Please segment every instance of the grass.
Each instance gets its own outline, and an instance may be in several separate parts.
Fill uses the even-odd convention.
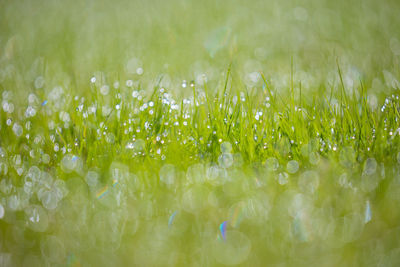
[[[1,95],[0,124],[0,266],[160,266],[217,265],[270,266],[397,266],[399,261],[400,147],[399,55],[398,4],[393,0],[378,5],[372,1],[331,3],[327,1],[283,3],[233,1],[228,5],[222,1],[188,2],[179,1],[163,2],[120,1],[112,6],[106,2],[70,1],[71,5],[42,1],[36,2],[0,2],[0,89]]]
[[[105,161],[115,158],[127,162],[134,160],[147,162],[178,161],[184,169],[198,161],[217,162],[222,142],[230,142],[233,153],[240,153],[245,163],[262,162],[272,155],[282,162],[292,159],[307,162],[306,146],[312,142],[312,149],[328,159],[337,160],[341,147],[350,147],[360,161],[368,157],[376,157],[385,162],[396,161],[398,146],[398,137],[399,98],[395,91],[384,99],[373,96],[378,103],[369,103],[367,91],[362,82],[353,90],[347,90],[340,80],[340,68],[338,74],[338,83],[329,89],[322,86],[310,96],[301,95],[301,83],[295,88],[288,88],[287,94],[276,91],[263,74],[259,74],[263,81],[263,85],[252,90],[236,91],[232,89],[233,78],[229,68],[221,88],[212,93],[206,84],[198,90],[195,83],[184,83],[184,89],[192,91],[192,95],[185,98],[180,97],[176,98],[171,91],[156,84],[151,92],[141,89],[140,83],[135,86],[126,86],[123,81],[108,82],[121,84],[116,89],[107,85],[107,95],[102,95],[101,90],[102,85],[98,81],[87,85],[90,89],[81,95],[72,93],[58,86],[50,92],[51,101],[44,97],[32,96],[33,100],[28,107],[35,109],[35,115],[30,117],[24,109],[8,114],[3,109],[1,126],[4,132],[3,143],[16,143],[14,149],[22,156],[30,156],[24,142],[17,142],[25,132],[15,134],[15,128],[7,124],[7,120],[16,121],[21,120],[18,125],[30,125],[28,140],[38,137],[41,142],[33,142],[37,153],[55,154],[61,156],[67,151],[81,157],[88,166],[99,165],[99,160],[95,155],[105,155]],[[11,91],[5,91],[6,104],[8,95],[12,95]],[[54,151],[55,144],[59,147],[59,151]],[[139,142],[141,147],[134,147]]]

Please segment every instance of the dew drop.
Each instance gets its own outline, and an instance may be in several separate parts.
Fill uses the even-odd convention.
[[[317,165],[319,163],[320,159],[320,154],[317,152],[311,152],[309,155],[309,162],[313,165]]]
[[[296,160],[292,160],[287,163],[287,171],[292,174],[296,173],[299,169],[299,164]]]
[[[221,143],[220,148],[222,153],[231,153],[232,149],[232,146],[230,142],[224,141],[226,142]]]
[[[0,202],[0,219],[2,219],[4,217],[5,211],[3,206]]]
[[[16,195],[12,195],[8,198],[7,203],[10,210],[15,211],[19,209],[20,202],[18,196]]]
[[[53,210],[57,207],[58,201],[58,200],[57,196],[55,192],[49,190],[44,192],[41,197],[41,201],[43,206],[44,207],[49,210]]]
[[[279,162],[276,158],[272,157],[266,160],[266,164],[265,165],[268,171],[274,171],[278,170],[279,166]]]
[[[93,171],[88,171],[88,172],[85,178],[86,182],[91,189],[96,188],[98,184],[99,174],[97,172]]]
[[[33,205],[31,206],[30,206],[25,209],[25,213],[28,226],[28,227],[34,231],[39,232],[43,232],[47,229],[48,225],[48,217],[46,212],[41,206],[37,205]]]
[[[18,125],[20,124],[15,123],[12,128],[12,129],[14,133],[17,137],[21,136],[23,134],[23,130],[22,126]]]
[[[189,182],[197,184],[202,183],[204,182],[205,178],[205,170],[203,165],[198,163],[199,164],[196,164],[189,166],[187,171],[186,176]]]
[[[182,88],[186,88],[187,86],[187,82],[188,81],[184,80],[182,82],[182,86],[181,84]]]
[[[106,95],[110,94],[109,93],[110,88],[109,87],[108,85],[104,85],[100,87],[100,93],[105,96]]]
[[[64,156],[61,162],[61,166],[64,172],[69,173],[73,171],[78,165],[79,158],[73,155],[69,154],[68,154]]]
[[[233,163],[233,158],[232,154],[228,153],[224,153],[219,156],[218,161],[219,165],[223,168],[229,168]]]
[[[40,76],[36,78],[34,84],[35,88],[38,89],[42,88],[44,85],[45,80],[44,79],[42,76]]]
[[[170,185],[174,183],[176,174],[175,173],[175,169],[174,165],[170,164],[165,164],[160,170],[159,175],[160,177],[160,181],[168,185]]]
[[[369,200],[366,201],[365,214],[364,223],[367,223],[372,220],[372,213]]]
[[[285,172],[281,172],[283,173],[279,173],[278,178],[278,182],[280,185],[284,185],[288,183],[288,177],[289,177],[287,173]]]
[[[50,156],[47,154],[43,154],[42,157],[42,162],[45,164],[49,164],[50,160]]]
[[[142,67],[140,67],[136,69],[136,72],[138,75],[142,75],[144,71]]]
[[[376,172],[377,164],[376,160],[373,158],[369,158],[365,161],[364,165],[363,174],[366,175],[371,175],[375,173]]]

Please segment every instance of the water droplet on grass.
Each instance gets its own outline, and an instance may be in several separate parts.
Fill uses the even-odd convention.
[[[176,177],[175,169],[174,165],[170,164],[165,164],[160,170],[159,177],[160,175],[160,181],[168,185],[175,183],[175,175]]]
[[[64,156],[61,162],[61,166],[64,172],[69,173],[73,171],[77,168],[79,160],[80,159],[76,156],[69,154],[68,154]]]
[[[104,85],[100,87],[100,93],[105,96],[106,94],[107,96],[110,90],[109,86],[108,85]]]
[[[30,93],[28,97],[28,100],[29,104],[32,104],[38,101],[38,99],[36,95],[32,93]]]
[[[13,189],[13,185],[11,181],[8,179],[3,178],[0,183],[0,190],[2,193],[6,195],[10,194]]]
[[[369,200],[367,200],[366,203],[365,212],[364,223],[367,223],[372,220],[372,213]]]
[[[186,88],[187,86],[187,81],[185,80],[183,80],[181,86],[183,87],[181,88]]]
[[[140,67],[136,69],[136,72],[138,75],[142,75],[144,71],[142,67]]]
[[[319,163],[320,159],[320,154],[317,152],[311,152],[309,155],[309,162],[313,165],[317,165]]]
[[[42,157],[42,162],[45,164],[49,164],[50,160],[50,156],[47,154],[43,154]]]
[[[127,73],[132,74],[136,73],[139,74],[138,71],[138,70],[142,68],[142,61],[137,58],[133,57],[134,58],[129,59],[127,63],[126,64],[125,68]]]
[[[241,154],[242,153],[237,153],[233,154],[234,163],[233,163],[236,168],[237,166],[237,168],[242,166],[244,162],[243,158]]]
[[[299,163],[295,160],[292,160],[287,163],[287,171],[292,174],[296,173],[298,171],[299,167]]]
[[[353,148],[351,147],[345,147],[341,149],[339,156],[339,161],[344,167],[351,168],[355,162],[356,158],[356,156]]]
[[[279,162],[276,158],[272,157],[267,159],[265,164],[268,171],[274,171],[278,170],[279,166]]]
[[[90,188],[95,189],[98,184],[99,174],[97,172],[93,171],[88,171],[88,172],[85,178],[86,182]]]
[[[207,168],[206,173],[208,180],[212,181],[217,179],[220,175],[220,171],[221,171],[219,167],[216,165],[211,165],[211,166]]]
[[[27,118],[34,117],[36,114],[36,109],[34,107],[30,106],[28,106],[27,110],[26,108],[25,117]]]
[[[0,219],[2,219],[4,217],[5,211],[3,206],[0,202]]]
[[[53,187],[53,188],[58,200],[60,200],[66,196],[69,192],[66,184],[64,180],[58,179],[54,182]]]
[[[15,123],[12,128],[12,129],[14,133],[17,137],[21,136],[23,134],[23,130],[22,126],[18,125],[20,124]]]
[[[7,199],[7,203],[10,210],[15,211],[19,209],[19,205],[20,203],[19,199],[17,195],[12,195]]]
[[[219,165],[223,168],[229,168],[233,163],[233,158],[232,154],[228,153],[224,153],[219,156],[218,161]]]
[[[375,173],[376,172],[377,164],[376,160],[373,158],[369,158],[365,161],[364,165],[363,174],[366,175],[371,175]]]
[[[137,139],[133,144],[133,148],[134,152],[143,152],[145,150],[145,146],[146,144],[144,140],[142,139]]]
[[[37,188],[33,182],[29,181],[25,181],[24,186],[23,184],[23,189],[24,195],[26,198],[30,198],[37,189]]]
[[[48,225],[48,217],[46,212],[41,206],[37,205],[33,205],[28,207],[25,209],[26,220],[29,228],[37,232],[43,232],[47,229]]]
[[[36,166],[32,166],[29,170],[27,176],[33,181],[37,182],[39,180],[41,173],[40,169]]]
[[[285,172],[281,172],[283,173],[279,173],[278,178],[278,182],[280,185],[284,185],[288,183],[288,179],[289,175]]]
[[[58,199],[56,193],[50,190],[45,190],[47,191],[44,191],[40,198],[43,206],[44,207],[49,210],[53,210],[57,207],[58,201]]]
[[[205,170],[203,165],[201,164],[196,164],[189,166],[186,174],[187,178],[190,183],[203,183],[205,179]]]
[[[106,139],[107,143],[114,144],[115,140],[115,136],[114,134],[110,132],[110,134],[109,132],[106,136]]]
[[[42,76],[38,76],[35,80],[34,85],[36,89],[39,89],[43,87],[44,85],[45,80],[44,79]]]
[[[222,153],[231,153],[232,149],[232,146],[230,142],[224,141],[226,142],[221,143],[220,148]]]

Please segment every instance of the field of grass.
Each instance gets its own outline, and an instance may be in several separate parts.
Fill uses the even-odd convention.
[[[400,31],[400,4],[396,1],[238,1],[234,0],[200,1],[62,1],[39,0],[34,1],[0,1],[0,266],[400,266]]]

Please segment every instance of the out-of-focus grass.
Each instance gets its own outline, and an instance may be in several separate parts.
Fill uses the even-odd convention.
[[[396,1],[353,1],[349,3],[345,1],[297,1],[282,3],[266,1],[118,1],[113,3],[106,1],[17,1],[2,1],[0,46],[4,49],[2,67],[6,67],[11,61],[24,80],[31,80],[47,71],[58,82],[57,77],[65,73],[76,83],[83,86],[94,70],[122,73],[129,59],[135,57],[142,62],[146,79],[151,79],[160,73],[167,73],[174,79],[188,79],[201,72],[208,72],[210,80],[218,80],[218,73],[225,70],[230,60],[241,66],[241,73],[263,70],[268,74],[288,74],[290,70],[290,59],[293,55],[297,69],[324,79],[330,70],[335,70],[335,61],[338,57],[370,79],[381,76],[381,70],[398,71],[397,57],[399,53],[399,7]]]
[[[1,1],[0,9],[0,266],[103,266],[202,265],[345,266],[397,266],[400,259],[398,238],[400,213],[397,208],[400,202],[399,104],[400,6],[396,1],[293,1],[284,3],[269,1]]]

